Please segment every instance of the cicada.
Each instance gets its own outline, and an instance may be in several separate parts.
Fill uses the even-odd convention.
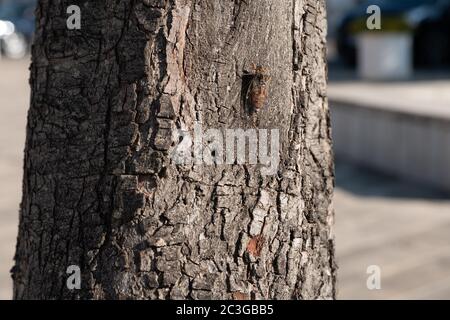
[[[268,97],[268,90],[271,79],[268,73],[268,69],[262,66],[253,64],[251,66],[251,74],[250,72],[251,80],[248,89],[246,97],[247,106],[248,105],[251,107],[252,111],[258,111],[262,109],[265,105]]]

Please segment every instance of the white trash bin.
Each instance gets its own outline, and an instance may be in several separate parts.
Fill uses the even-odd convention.
[[[413,39],[411,34],[406,32],[362,32],[357,37],[358,74],[362,79],[373,80],[398,80],[410,78],[413,73]]]

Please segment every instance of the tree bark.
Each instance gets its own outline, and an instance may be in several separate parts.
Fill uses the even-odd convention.
[[[37,28],[32,54],[31,77],[32,96],[28,119],[20,224],[13,275],[15,299],[335,299],[335,275],[332,197],[334,179],[326,88],[325,33],[326,34],[325,0],[234,0],[138,0],[80,1],[82,25],[80,30],[66,30],[67,8],[73,1],[40,0],[37,9]],[[204,129],[248,129],[253,128],[280,129],[280,163],[276,175],[263,175],[258,164],[176,164],[170,154],[178,143],[174,137],[178,129],[192,134],[196,122]],[[266,106],[249,116],[244,83],[251,63],[264,66],[271,77]],[[66,269],[72,264],[81,268],[81,290],[68,290]]]

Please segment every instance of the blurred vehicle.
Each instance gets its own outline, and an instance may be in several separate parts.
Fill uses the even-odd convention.
[[[391,29],[407,30],[412,32],[414,41],[414,62],[416,66],[431,67],[450,64],[450,0],[369,0],[362,3],[347,13],[339,24],[338,28],[337,45],[339,56],[347,63],[353,65],[356,63],[356,36],[358,32],[362,31],[362,26],[366,24],[366,21],[369,16],[366,12],[369,5],[378,5],[381,9],[382,31],[387,26]]]
[[[28,53],[33,35],[35,26],[34,9],[36,5],[36,0],[7,0],[0,2],[0,54],[12,59],[19,59],[23,57]]]

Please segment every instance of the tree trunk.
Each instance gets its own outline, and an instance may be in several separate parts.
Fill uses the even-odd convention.
[[[335,297],[335,270],[332,222],[333,165],[326,88],[325,38],[326,24],[324,0],[234,0],[136,0],[81,1],[81,30],[67,30],[67,10],[73,1],[39,0],[37,12],[37,27],[32,56],[31,77],[32,96],[28,119],[20,225],[13,275],[15,299],[310,299]],[[173,155],[180,143],[179,134],[195,137],[195,124],[203,129],[240,129],[262,133],[279,129],[279,152],[280,160],[276,172],[264,173],[261,163],[209,163],[205,160],[179,163]],[[263,66],[267,77],[271,77],[266,100],[259,90],[262,103],[258,110],[249,102],[248,95],[256,95],[258,73],[250,68],[252,63]],[[69,289],[67,269],[71,264],[81,268],[81,289]],[[214,148],[211,158],[219,159]]]

